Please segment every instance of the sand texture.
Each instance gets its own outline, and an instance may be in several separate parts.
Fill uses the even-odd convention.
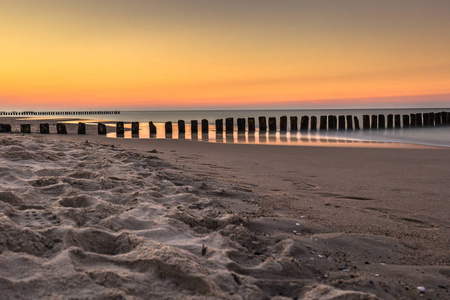
[[[76,136],[1,134],[0,140],[0,290],[4,299],[278,299],[450,299],[448,193],[448,150],[320,149],[301,150],[297,147],[281,147],[222,145],[177,141],[114,140],[90,136]],[[429,166],[424,175],[411,174],[399,179],[397,172],[405,168],[400,157],[407,159],[422,157]],[[267,160],[271,152],[281,152],[285,159],[278,162]],[[391,177],[378,174],[394,163],[398,164]],[[302,151],[311,151],[308,162],[292,159],[303,155]],[[369,182],[365,172],[377,165]],[[436,174],[420,186],[427,174]],[[354,166],[346,160],[357,156]],[[258,154],[247,157],[249,149]]]

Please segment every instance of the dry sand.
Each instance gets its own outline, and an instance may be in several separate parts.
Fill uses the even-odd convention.
[[[70,126],[68,135],[42,135],[0,134],[0,298],[11,299],[111,299],[203,299],[207,298],[240,299],[450,299],[450,250],[449,167],[450,149],[397,149],[292,147],[257,145],[216,144],[176,140],[145,140],[109,139],[95,135],[96,128],[90,128],[87,136],[78,136]]]

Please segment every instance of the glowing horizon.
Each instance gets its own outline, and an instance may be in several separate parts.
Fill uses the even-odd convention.
[[[167,1],[163,2],[138,0],[124,2],[116,0],[43,1],[19,0],[13,2],[0,0],[0,90],[1,110],[14,109],[90,108],[103,107],[118,109],[229,108],[285,107],[300,108],[341,107],[444,107],[450,104],[450,29],[448,18],[450,11],[450,1],[409,1],[387,0],[372,2],[356,0],[290,1],[251,0],[243,2],[231,0],[226,3],[213,3],[203,0]]]

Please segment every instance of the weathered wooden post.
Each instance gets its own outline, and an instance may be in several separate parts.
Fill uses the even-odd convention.
[[[392,114],[388,114],[387,119],[387,123],[386,127],[389,129],[393,129],[394,123],[394,116]]]
[[[317,118],[316,116],[312,116],[311,119],[311,129],[309,130],[313,131],[316,131],[317,129]]]
[[[436,125],[434,124],[435,118],[435,113],[433,112],[431,112],[427,115],[429,115],[428,120],[428,126],[434,127]]]
[[[8,124],[0,124],[0,133],[3,133],[8,132],[6,131],[7,127]]]
[[[403,122],[403,128],[409,128],[410,126],[410,116],[408,115],[404,115],[402,116]]]
[[[173,132],[172,127],[172,123],[171,121],[167,121],[166,123],[165,121],[165,134],[167,135],[169,134],[170,136]]]
[[[427,113],[423,113],[423,126],[426,127],[430,126],[429,114]]]
[[[378,117],[378,128],[381,129],[385,129],[385,116],[383,114],[379,114]]]
[[[202,133],[209,133],[209,124],[208,120],[204,119],[202,121]]]
[[[62,123],[57,123],[56,126],[57,130],[57,134],[67,134],[67,132],[66,125]]]
[[[360,126],[358,117],[356,116],[353,117],[354,121],[354,124],[355,130],[360,130]]]
[[[178,128],[179,134],[185,134],[185,121],[183,120],[178,120]]]
[[[327,116],[323,116],[323,114],[320,118],[320,130],[325,130],[326,132],[327,128]]]
[[[333,115],[329,115],[328,118],[328,122],[329,130],[336,130],[337,128],[337,117]]]
[[[139,135],[139,122],[132,122],[131,126],[132,128],[132,135]]]
[[[448,113],[446,112],[441,112],[441,124],[445,126],[446,125],[448,125]]]
[[[116,134],[119,135],[124,135],[124,123],[122,122],[117,122],[116,125]]]
[[[274,117],[269,117],[268,122],[269,128],[269,132],[275,132],[277,131],[276,118]]]
[[[191,120],[191,133],[198,133],[198,121],[196,120]]]
[[[344,115],[340,115],[338,118],[338,122],[339,122],[338,126],[339,130],[345,130],[346,128],[345,121],[345,117]]]
[[[347,130],[353,130],[353,119],[351,115],[347,115],[346,117],[347,125]]]
[[[216,133],[223,133],[223,119],[216,119],[215,122],[216,129]]]
[[[280,119],[280,132],[286,132],[287,130],[287,116],[281,116]]]
[[[300,130],[303,131],[308,131],[309,119],[309,117],[307,116],[302,116],[301,119]]]
[[[233,133],[234,131],[234,119],[230,117],[231,118],[226,118],[226,133]]]
[[[249,117],[248,120],[248,132],[251,133],[255,132],[255,118],[253,117]]]
[[[102,123],[98,123],[98,135],[106,135],[107,133],[106,125]]]
[[[368,115],[363,115],[363,129],[365,130],[369,130],[370,128],[370,116]]]
[[[435,126],[441,126],[442,124],[442,116],[441,112],[437,112],[439,113],[435,113],[434,118]]]
[[[416,127],[422,127],[423,125],[422,117],[422,113],[416,113]]]
[[[414,114],[410,114],[410,127],[415,127],[416,125],[416,115]]]
[[[50,128],[48,123],[43,123],[45,124],[40,124],[40,133],[43,134],[49,134],[50,132]]]
[[[20,127],[20,132],[23,133],[31,133],[31,125],[29,124],[21,124]]]
[[[150,121],[149,124],[149,131],[150,135],[156,135],[157,132],[157,128],[156,127],[152,121]]]
[[[246,131],[246,119],[244,118],[238,118],[237,121],[238,133],[242,133]]]
[[[267,124],[266,117],[259,116],[261,117],[257,118],[259,119],[259,132],[266,132],[267,130]]]
[[[377,115],[372,115],[371,118],[371,129],[378,129],[378,120]]]
[[[290,131],[298,131],[298,117],[296,116],[291,116],[290,119]]]
[[[78,134],[86,134],[86,127],[85,123],[79,122],[78,125]]]
[[[395,126],[396,130],[397,128],[401,128],[401,118],[400,114],[396,114],[395,117]]]

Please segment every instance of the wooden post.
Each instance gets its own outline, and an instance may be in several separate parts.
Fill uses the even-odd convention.
[[[248,132],[251,133],[255,132],[255,118],[253,117],[249,117],[248,120]]]
[[[327,116],[321,116],[320,119],[320,130],[325,130],[326,132],[327,128]]]
[[[429,114],[427,113],[423,113],[423,126],[426,127],[430,126]]]
[[[346,128],[345,121],[345,117],[344,115],[340,115],[338,118],[339,123],[338,126],[339,130],[345,130]]]
[[[366,130],[370,129],[370,116],[368,115],[363,115],[363,129]]]
[[[416,127],[422,127],[423,125],[422,117],[422,113],[416,113]]]
[[[435,126],[434,122],[435,118],[435,114],[434,112],[430,112],[429,114],[428,112],[428,126],[434,127]]]
[[[117,122],[116,125],[116,134],[119,135],[124,135],[124,123],[122,122]]]
[[[448,125],[448,120],[449,122],[448,117],[449,117],[447,112],[441,112],[441,120],[442,118],[441,124],[445,126],[446,125]]]
[[[328,122],[329,130],[336,130],[337,128],[337,117],[333,115],[329,115],[328,118]]]
[[[66,125],[62,123],[57,123],[56,126],[57,130],[57,134],[67,134],[67,132]]]
[[[246,131],[246,119],[244,118],[238,118],[237,121],[238,133],[242,133]]]
[[[360,130],[359,118],[358,120],[357,116],[355,116],[353,117],[355,126],[354,125],[355,129],[356,130]]]
[[[132,122],[131,126],[132,128],[132,135],[139,135],[139,122]]]
[[[403,128],[409,128],[410,126],[410,116],[408,115],[404,115],[402,116],[403,120]]]
[[[178,120],[178,128],[179,134],[184,134],[185,132],[185,121],[183,120]]]
[[[371,118],[371,129],[378,129],[378,120],[377,115],[372,115]]]
[[[307,116],[302,116],[301,119],[300,130],[303,131],[308,131],[309,119],[309,117]]]
[[[316,131],[317,129],[317,118],[316,116],[312,116],[311,119],[311,129],[309,130],[313,131]]]
[[[401,128],[401,118],[400,114],[396,114],[395,117],[395,126],[396,130],[397,128]]]
[[[157,131],[157,129],[153,122],[151,120],[149,123],[149,129],[150,135],[156,135]]]
[[[434,118],[435,126],[441,126],[442,124],[442,113],[440,112],[436,113],[435,112]]]
[[[232,118],[226,118],[226,133],[233,133],[234,131],[234,119]]]
[[[85,123],[79,122],[78,125],[78,134],[86,134],[86,128]]]
[[[261,117],[257,118],[259,119],[259,131],[262,132],[266,132],[267,130],[267,124],[266,117],[259,116]]]
[[[98,135],[105,135],[107,134],[106,125],[102,123],[98,123]]]
[[[347,130],[353,130],[353,119],[351,115],[347,115],[346,117],[347,125]]]
[[[392,114],[388,114],[387,119],[387,123],[386,128],[391,129],[394,127],[394,116]]]
[[[298,131],[298,117],[296,116],[291,116],[290,119],[290,131]]]
[[[202,133],[209,133],[209,123],[207,119],[202,119]]]
[[[379,114],[378,117],[378,128],[381,129],[385,129],[385,116],[383,114]]]
[[[287,130],[287,116],[281,116],[280,119],[280,132],[286,132]]]
[[[410,127],[415,127],[416,125],[416,115],[414,114],[410,114]]]
[[[198,121],[196,120],[191,120],[191,133],[198,133]]]
[[[31,125],[29,124],[21,124],[20,127],[20,132],[23,133],[31,133]]]
[[[269,117],[268,122],[269,128],[269,132],[275,132],[277,131],[276,118],[274,117]]]
[[[166,135],[169,134],[171,135],[173,133],[172,126],[172,122],[170,121],[166,122],[165,123],[165,133]]]
[[[216,129],[216,133],[223,133],[223,119],[216,119],[215,122]]]
[[[49,134],[50,132],[49,124],[47,123],[43,123],[45,124],[40,124],[40,133],[43,134]]]
[[[10,125],[8,124],[0,124],[0,133],[2,133],[9,132],[7,131],[8,125],[10,128]]]

